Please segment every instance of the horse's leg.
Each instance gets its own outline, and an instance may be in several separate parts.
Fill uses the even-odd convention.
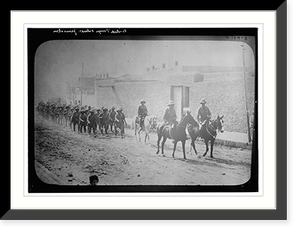
[[[175,157],[174,156],[177,144],[177,141],[175,139],[174,144],[172,156],[174,159]]]
[[[135,138],[137,142],[137,126],[135,122],[134,128]]]
[[[190,150],[191,152],[192,148],[194,149],[196,156],[197,154],[197,150],[196,149],[195,142],[196,138],[191,138],[191,146]]]
[[[184,139],[182,142],[182,148],[183,152],[184,160],[186,160],[185,149],[185,145],[186,141]]]
[[[148,142],[150,145],[150,136],[149,131],[146,131],[145,129],[145,134],[146,134],[145,138],[145,142],[146,144],[146,140],[148,137]]]
[[[139,128],[138,132],[139,140],[140,143],[141,139],[140,133],[142,130],[142,128]]]
[[[211,142],[211,148],[210,155],[212,159],[213,157],[213,149],[214,141],[216,140],[212,139]]]
[[[120,129],[121,138],[123,138],[123,128],[121,124]]]
[[[203,156],[207,156],[206,155],[209,149],[208,145],[208,141],[209,140],[205,139],[206,150],[204,154],[203,155]]]
[[[149,131],[148,133],[146,129],[144,129],[145,135],[144,143],[147,144],[147,137],[148,139],[149,144],[150,142],[149,135]]]
[[[160,143],[162,136],[163,135],[158,132],[158,136],[157,145],[157,149],[158,147],[156,154],[160,153],[159,152],[159,149]]]
[[[163,140],[161,146],[162,151],[162,155],[164,155],[164,146],[167,139],[167,137],[163,137]]]
[[[105,134],[108,134],[108,124],[106,124],[105,127]]]
[[[116,125],[115,128],[115,138],[117,135],[118,129]]]

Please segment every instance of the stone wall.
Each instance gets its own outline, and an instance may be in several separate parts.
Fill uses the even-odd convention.
[[[201,98],[205,98],[208,106],[212,114],[212,118],[215,119],[219,114],[220,116],[224,115],[224,119],[225,123],[224,126],[226,131],[246,133],[247,131],[246,105],[245,98],[245,87],[243,79],[236,79],[234,80],[228,80],[212,82],[205,82],[197,83],[191,87],[190,104],[190,108],[192,112],[192,115],[196,117],[198,108],[201,106],[200,103]],[[247,95],[249,110],[252,110],[254,105],[254,78],[247,78],[247,88],[248,90]]]
[[[217,115],[224,115],[225,127],[226,131],[247,133],[247,128],[245,96],[245,89],[244,80],[241,75],[231,77],[229,74],[228,77],[223,79],[217,78],[213,81],[206,78],[205,77],[203,82],[199,82],[187,85],[190,87],[190,99],[189,101],[192,114],[196,119],[197,110],[200,106],[200,102],[201,98],[205,98],[212,113],[212,118],[216,118]],[[117,82],[114,84],[115,88],[115,93],[112,87],[105,87],[97,88],[97,107],[101,107],[104,106],[109,108],[113,106],[123,108],[126,117],[132,118],[137,115],[137,110],[142,98],[146,101],[146,105],[150,114],[155,114],[161,119],[169,101],[170,97],[170,83],[167,81],[145,81]],[[253,110],[254,100],[254,77],[247,77],[248,99],[249,110]]]

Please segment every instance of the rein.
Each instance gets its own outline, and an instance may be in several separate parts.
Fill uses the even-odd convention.
[[[213,137],[215,139],[216,139],[217,133],[216,134],[217,129],[216,129],[211,125],[213,124],[209,124],[209,123],[207,124],[206,125],[206,129],[209,135]],[[210,129],[214,131],[215,132],[215,136],[214,134],[213,136],[211,132],[209,132],[208,125],[209,125]],[[213,122],[215,122],[214,120]]]

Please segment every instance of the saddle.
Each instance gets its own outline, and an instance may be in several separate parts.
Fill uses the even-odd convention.
[[[135,120],[136,124],[137,124],[141,125],[139,126],[143,128],[145,127],[144,123],[145,117],[141,117],[137,116],[136,118],[136,122]]]

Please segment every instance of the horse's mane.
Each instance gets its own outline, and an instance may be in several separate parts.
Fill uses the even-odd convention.
[[[185,118],[188,114],[185,114],[182,118],[178,124],[182,123]],[[191,114],[189,114],[192,119],[193,119],[196,124],[199,124],[197,122]]]

